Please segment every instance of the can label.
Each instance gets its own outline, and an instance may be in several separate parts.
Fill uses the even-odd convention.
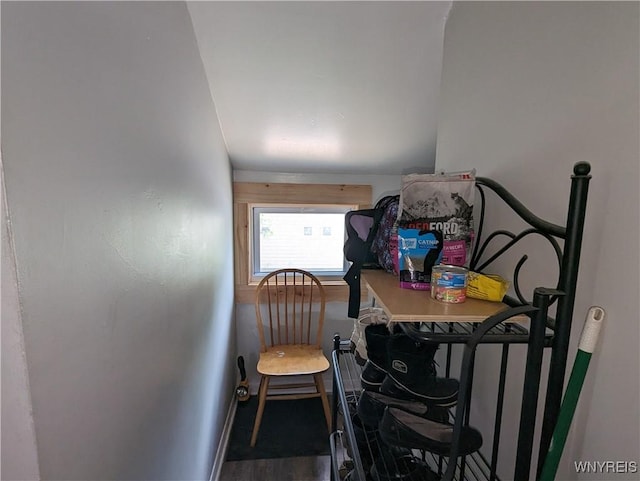
[[[437,276],[436,277],[437,286],[456,288],[466,287],[466,274],[457,274],[444,272]]]
[[[453,303],[460,303],[466,300],[467,277],[468,271],[464,268],[454,266],[434,266],[432,271],[431,288],[431,297],[442,302]]]

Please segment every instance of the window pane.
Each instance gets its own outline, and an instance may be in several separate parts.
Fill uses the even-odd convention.
[[[344,228],[344,212],[333,212],[329,213],[315,212],[258,212],[258,221],[257,230],[260,234],[259,239],[255,239],[259,244],[254,251],[255,259],[260,261],[254,267],[255,273],[266,273],[280,268],[291,267],[299,268],[319,273],[342,273],[344,269],[344,260],[343,249],[345,237]]]

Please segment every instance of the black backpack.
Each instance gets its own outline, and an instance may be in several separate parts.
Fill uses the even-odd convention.
[[[398,204],[400,195],[392,195],[381,198],[373,208],[350,211],[345,216],[345,224],[347,236],[344,246],[344,254],[346,259],[353,263],[343,278],[349,286],[349,300],[348,317],[357,318],[359,313],[361,299],[360,282],[360,274],[362,268],[375,269],[381,269],[381,264],[376,253],[372,252],[372,245],[385,212],[392,206]]]

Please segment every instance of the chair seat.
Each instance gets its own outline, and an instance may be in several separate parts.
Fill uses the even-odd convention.
[[[300,375],[313,374],[326,371],[330,366],[329,362],[322,350],[314,346],[304,345],[277,345],[267,348],[267,352],[261,352],[257,366],[257,370],[260,374],[269,376]]]

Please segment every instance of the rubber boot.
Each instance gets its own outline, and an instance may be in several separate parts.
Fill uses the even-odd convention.
[[[433,405],[429,405],[421,401],[415,400],[405,400],[388,396],[379,392],[373,392],[366,390],[361,393],[356,409],[361,422],[365,425],[377,428],[387,407],[394,407],[437,422],[445,423],[449,421],[449,413],[447,408]]]
[[[411,449],[419,449],[428,451],[438,455],[448,456],[452,447],[454,426],[449,423],[438,423],[390,406],[385,411],[379,427],[381,438],[388,444]],[[482,437],[479,431],[469,426],[464,426],[462,430],[458,456],[462,456],[470,454],[478,450],[482,445]]]
[[[361,375],[361,382],[364,389],[377,392],[387,374],[387,359],[388,351],[387,342],[391,335],[385,324],[370,324],[365,329],[366,348],[367,354],[367,360]]]
[[[431,405],[447,407],[455,405],[457,400],[459,385],[458,381],[454,379],[440,378],[436,376],[434,357],[438,347],[438,343],[420,343],[403,334],[393,334],[387,342],[387,358],[388,364],[387,375],[379,389],[381,393],[401,399],[415,399]]]

